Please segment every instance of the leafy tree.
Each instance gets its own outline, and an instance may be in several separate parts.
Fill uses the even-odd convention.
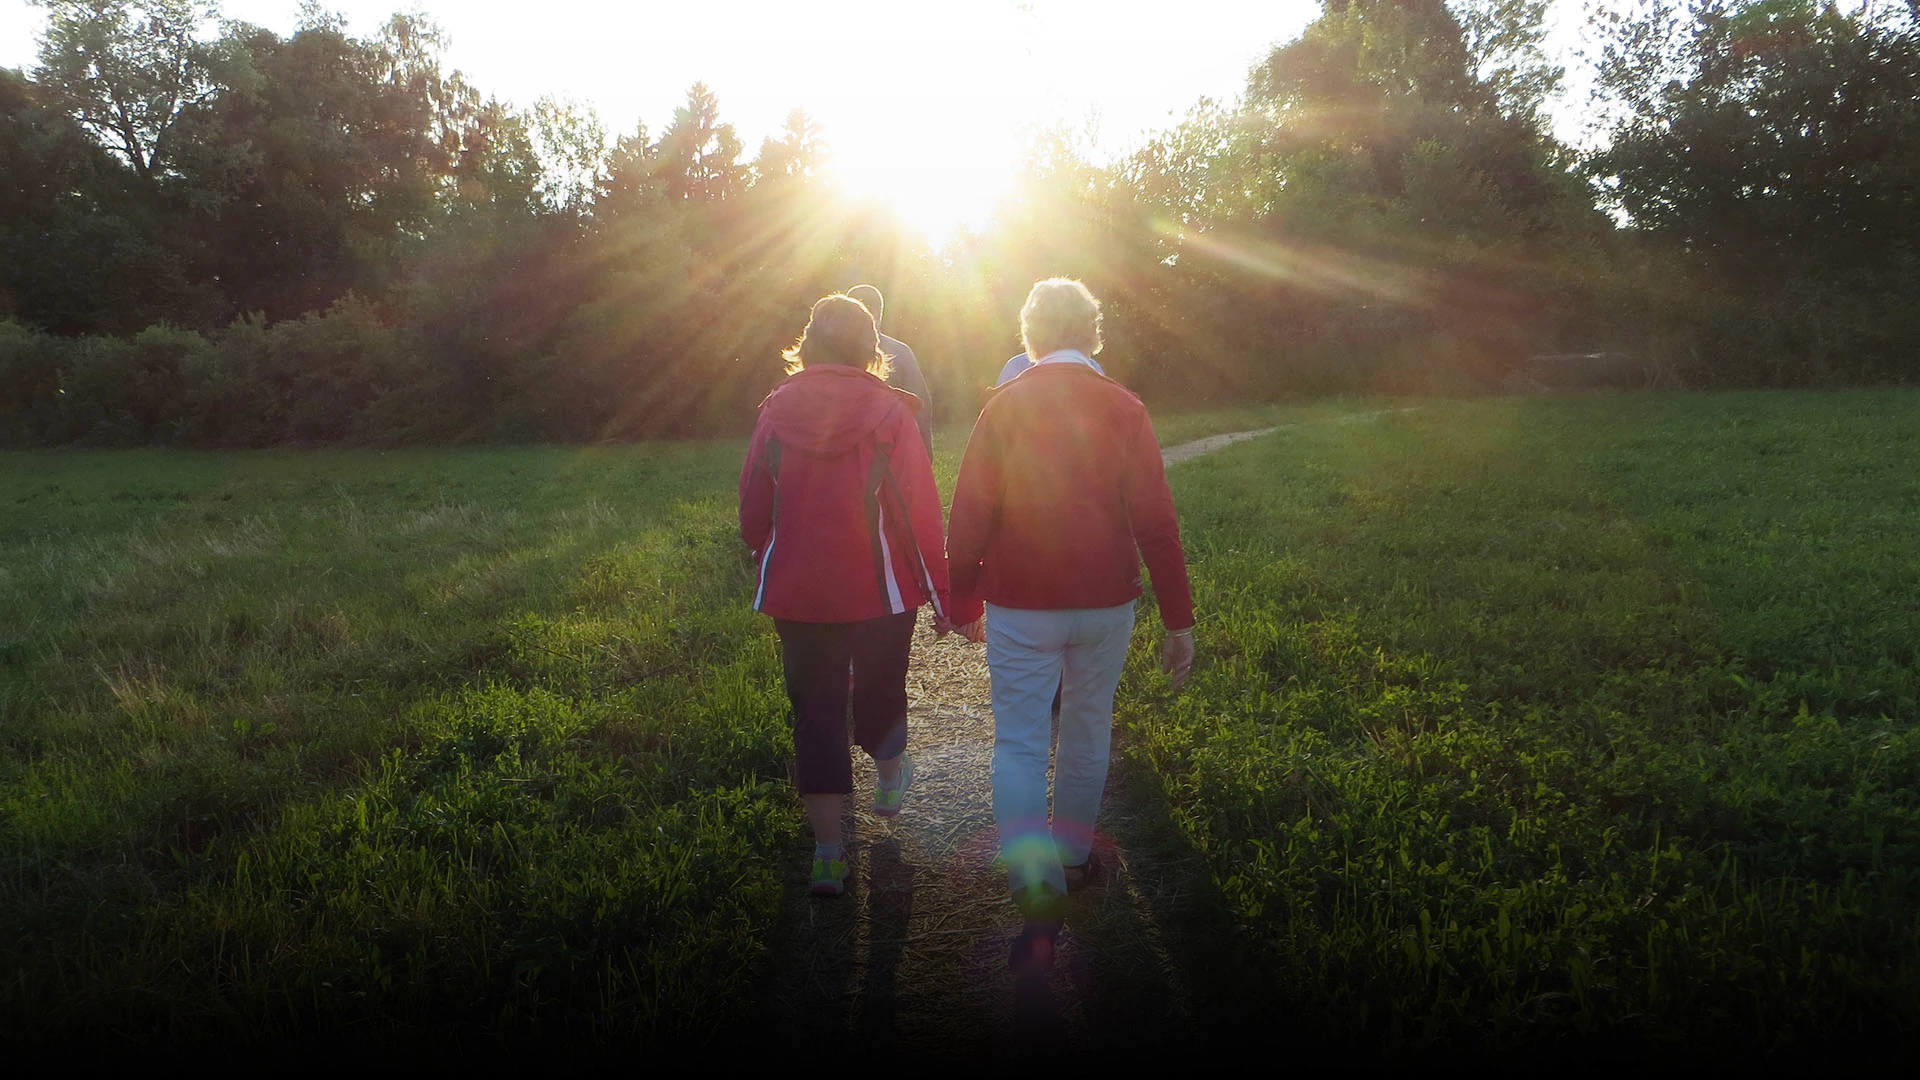
[[[162,175],[172,161],[176,125],[183,115],[217,95],[225,59],[218,44],[203,40],[218,8],[195,0],[34,0],[50,14],[40,48],[36,80],[57,94],[76,119],[122,156],[142,179]]]
[[[1665,4],[1648,5],[1641,18],[1628,23],[1607,43],[1600,71],[1602,87],[1626,108],[1607,148],[1593,156],[1590,166],[1637,227],[1674,238],[1689,249],[1715,258],[1728,272],[1774,276],[1783,265],[1809,270],[1884,269],[1913,256],[1920,209],[1920,41],[1910,25],[1880,23],[1801,0],[1741,4],[1702,0],[1682,15]],[[1682,27],[1677,55],[1649,57],[1651,20]]]
[[[528,129],[541,178],[538,195],[542,210],[576,215],[589,213],[593,200],[608,178],[609,153],[605,127],[591,107],[546,97],[536,102],[530,114]]]
[[[1836,377],[1840,373],[1913,376],[1910,342],[1919,330],[1909,299],[1920,280],[1920,24],[1911,11],[1866,4],[1851,11],[1801,0],[1694,0],[1683,8],[1656,0],[1604,20],[1599,82],[1618,118],[1609,146],[1589,157],[1588,170],[1639,234],[1685,258],[1736,306],[1702,306],[1703,327],[1716,342],[1706,363],[1724,377],[1779,382]]]
[[[1567,284],[1556,271],[1558,251],[1604,228],[1561,150],[1540,129],[1536,110],[1558,74],[1539,57],[1541,6],[1492,0],[1451,6],[1438,0],[1343,0],[1253,69],[1239,110],[1203,103],[1183,124],[1138,152],[1120,173],[1157,241],[1134,266],[1165,266],[1133,289],[1151,296],[1160,348],[1203,342],[1273,365],[1264,374],[1212,371],[1201,382],[1268,393],[1286,387],[1483,385],[1557,337]]]
[[[454,215],[447,224],[454,229],[496,229],[511,221],[530,219],[542,209],[543,166],[535,145],[535,135],[527,119],[496,99],[490,99],[465,118],[458,135],[458,152],[443,188],[442,209]]]
[[[1456,0],[1454,10],[1479,79],[1492,90],[1503,114],[1540,124],[1543,104],[1558,90],[1564,77],[1564,68],[1549,58],[1545,47],[1548,0]]]
[[[1254,71],[1248,95],[1254,116],[1266,129],[1257,135],[1259,149],[1297,163],[1305,175],[1284,169],[1273,175],[1268,199],[1286,199],[1290,179],[1321,176],[1327,189],[1370,198],[1395,199],[1408,192],[1407,166],[1442,153],[1452,156],[1468,174],[1465,182],[1489,184],[1512,210],[1523,214],[1548,195],[1542,174],[1548,149],[1532,126],[1533,114],[1503,111],[1499,88],[1476,77],[1477,62],[1461,23],[1441,0],[1350,0],[1335,4],[1297,40],[1278,49]]]
[[[408,18],[396,18],[376,40],[357,40],[327,21],[308,25],[287,39],[253,27],[237,27],[228,41],[247,72],[182,121],[193,140],[193,152],[181,158],[186,183],[207,215],[209,261],[237,311],[262,311],[277,320],[324,308],[351,289],[377,293],[390,271],[403,235],[423,231],[455,165],[435,126],[442,119],[436,84],[419,73],[429,61],[417,55],[424,37]],[[461,118],[468,126],[485,123],[491,115],[474,109]],[[538,179],[529,176],[522,181],[529,193]]]
[[[192,319],[203,302],[188,286],[180,262],[168,243],[151,201],[131,172],[58,107],[46,90],[16,72],[0,69],[0,318],[9,316],[61,333],[128,331],[165,317]]]

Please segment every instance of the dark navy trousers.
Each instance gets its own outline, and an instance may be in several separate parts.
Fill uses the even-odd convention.
[[[853,783],[848,737],[878,761],[901,755],[907,743],[907,701],[905,678],[917,611],[850,623],[812,623],[777,620],[786,686],[792,709],[796,760],[795,781],[801,795],[851,793]]]

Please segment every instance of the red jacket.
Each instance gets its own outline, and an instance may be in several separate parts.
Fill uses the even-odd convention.
[[[854,622],[909,611],[932,599],[938,613],[947,611],[948,578],[941,531],[941,510],[930,461],[914,419],[919,400],[860,369],[819,364],[787,378],[764,400],[739,483],[740,530],[759,567],[753,608],[780,619],[820,623]]]
[[[1115,607],[1141,595],[1141,557],[1150,571],[1164,624],[1171,631],[1194,625],[1190,590],[1175,509],[1146,407],[1127,389],[1080,363],[1054,362],[1031,367],[993,394],[979,417],[966,448],[950,513],[948,549],[956,624],[977,618],[983,601],[1023,610]]]

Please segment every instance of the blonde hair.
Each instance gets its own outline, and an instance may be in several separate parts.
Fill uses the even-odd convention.
[[[800,338],[782,353],[789,375],[816,364],[828,364],[861,368],[883,379],[889,374],[891,357],[880,350],[876,325],[872,315],[864,305],[847,295],[837,293],[822,298],[813,305],[808,322]]]
[[[1100,304],[1083,283],[1074,279],[1055,277],[1034,283],[1023,306],[1020,316],[1022,342],[1030,359],[1037,363],[1050,353],[1064,349],[1076,349],[1090,356],[1098,353],[1102,347]]]

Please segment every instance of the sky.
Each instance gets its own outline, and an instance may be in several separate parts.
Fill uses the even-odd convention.
[[[862,5],[806,4],[790,0],[332,0],[321,5],[345,16],[350,33],[371,35],[395,9],[421,12],[449,37],[444,61],[484,92],[526,108],[544,95],[593,106],[612,134],[630,133],[642,121],[656,138],[695,80],[717,92],[722,119],[734,124],[749,156],[801,106],[822,126],[840,182],[853,191],[884,197],[934,238],[983,219],[1012,174],[1020,149],[1034,130],[1063,126],[1083,137],[1096,157],[1118,156],[1176,122],[1204,96],[1229,101],[1243,89],[1248,68],[1318,15],[1316,0],[893,0]],[[0,66],[32,69],[45,12],[24,0],[0,0]],[[299,0],[223,0],[224,15],[289,35],[298,23]]]

